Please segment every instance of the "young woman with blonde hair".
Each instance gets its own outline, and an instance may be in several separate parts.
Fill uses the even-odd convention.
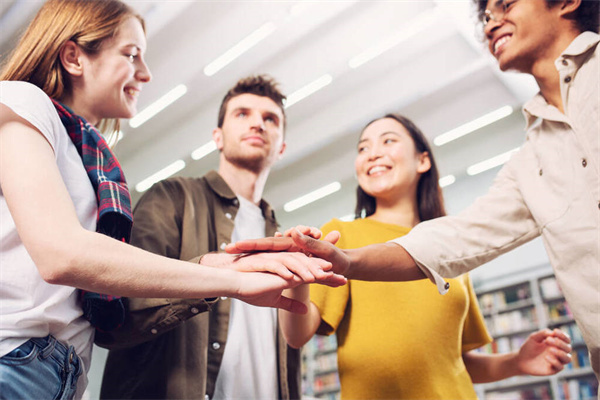
[[[223,295],[242,299],[256,305],[283,307],[293,311],[303,311],[303,305],[282,296],[280,291],[298,284],[301,275],[306,282],[325,281],[330,284],[342,284],[344,280],[324,271],[330,264],[298,254],[288,257],[258,255],[237,260],[225,254],[219,261],[220,268],[212,268],[158,256],[126,245],[132,224],[129,193],[121,168],[96,126],[118,126],[118,118],[130,118],[135,114],[137,97],[143,85],[152,79],[144,58],[146,43],[144,21],[131,8],[117,0],[50,0],[42,6],[0,74],[0,297],[0,398],[80,398],[85,387],[85,372],[89,365],[94,331],[84,314],[99,327],[109,329],[118,323],[124,311],[118,296],[210,298]],[[76,288],[103,293],[84,295],[83,310]],[[270,271],[274,274],[245,271]]]

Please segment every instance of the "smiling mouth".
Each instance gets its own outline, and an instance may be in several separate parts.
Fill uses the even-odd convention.
[[[391,168],[384,166],[373,166],[375,167],[371,167],[367,172],[367,175],[373,175],[379,173],[388,171]]]
[[[136,97],[139,95],[139,92],[136,90],[132,88],[125,88],[125,90],[124,91],[131,96]]]
[[[494,44],[494,49],[493,47],[494,53],[495,54],[496,54],[500,48],[502,46],[511,40],[512,35],[507,35],[500,37]]]

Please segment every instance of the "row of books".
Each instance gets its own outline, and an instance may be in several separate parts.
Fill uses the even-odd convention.
[[[548,385],[541,385],[541,386],[521,388],[516,390],[506,391],[490,392],[486,392],[485,397],[486,400],[552,400],[552,393]]]
[[[585,343],[584,342],[581,332],[577,325],[573,322],[574,323],[565,324],[557,327],[566,333],[571,339],[571,343],[574,345]]]
[[[486,325],[492,332],[493,336],[508,334],[515,332],[520,332],[526,330],[534,330],[537,326],[537,318],[534,311],[534,308],[526,308],[524,309],[516,310],[509,312],[495,315],[485,318]]]
[[[571,317],[572,319],[573,315],[567,303],[563,299],[563,301],[554,302],[546,304],[546,308],[547,314],[549,321],[556,320],[565,317]]]
[[[337,352],[328,352],[330,353],[321,354],[316,356],[315,365],[316,369],[315,372],[317,373],[320,371],[329,371],[337,369]]]
[[[325,336],[319,335],[315,335],[307,344],[307,346],[313,346],[313,349],[317,352],[321,352],[332,351],[337,349],[337,341],[335,335]]]
[[[598,381],[593,375],[586,378],[581,378],[564,381],[559,386],[559,395],[562,400],[593,400],[597,398],[598,392]]]
[[[502,353],[506,353],[512,351],[517,351],[525,341],[529,334],[520,334],[518,335],[501,337],[496,339],[491,343],[489,343],[479,349],[478,351],[484,353],[491,354]]]
[[[479,298],[480,307],[485,312],[489,312],[497,310],[501,310],[511,305],[531,298],[531,293],[529,283],[525,281],[525,283],[489,293],[482,294]]]
[[[315,377],[313,387],[314,395],[318,395],[323,392],[330,391],[339,391],[340,386],[339,377],[337,372],[332,372],[326,374],[320,375]]]
[[[589,367],[591,366],[589,357],[589,353],[587,348],[574,348],[571,353],[571,363],[567,364],[565,368],[568,369],[575,369]]]

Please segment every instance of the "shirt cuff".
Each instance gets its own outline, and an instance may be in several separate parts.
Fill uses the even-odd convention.
[[[410,242],[405,240],[406,236],[403,237],[397,238],[389,241],[389,242],[397,244],[403,247],[411,256],[414,260],[417,265],[430,281],[436,285],[439,293],[443,295],[447,293],[451,284],[445,281],[439,273],[419,260],[414,254],[411,248]]]

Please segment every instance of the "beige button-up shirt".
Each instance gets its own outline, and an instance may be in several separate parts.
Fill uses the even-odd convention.
[[[522,147],[500,171],[488,193],[458,215],[441,218],[419,224],[409,235],[393,240],[408,251],[420,267],[437,285],[440,292],[445,293],[443,277],[453,277],[468,271],[541,235],[556,276],[590,351],[592,368],[600,376],[600,164],[600,106],[599,35],[586,31],[578,36],[555,62],[561,81],[561,92],[566,114],[548,104],[539,93],[523,107],[527,122],[527,140]]]

